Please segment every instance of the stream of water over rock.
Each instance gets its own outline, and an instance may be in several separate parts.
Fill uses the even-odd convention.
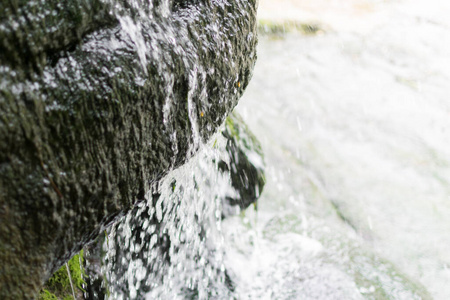
[[[138,259],[128,266],[121,280],[130,282],[131,296],[142,295],[148,299],[202,298],[213,299],[448,299],[450,292],[447,283],[450,279],[449,200],[449,149],[450,107],[446,98],[448,88],[445,83],[449,78],[447,27],[435,9],[408,1],[391,4],[368,1],[356,10],[331,12],[322,7],[328,19],[314,20],[321,29],[313,35],[290,32],[260,37],[259,58],[251,84],[237,108],[261,141],[265,152],[267,184],[256,210],[250,208],[243,214],[222,220],[220,216],[221,203],[216,200],[229,192],[229,179],[215,173],[212,145],[204,147],[204,152],[162,185],[165,202],[157,204],[154,213],[161,216],[177,203],[181,204],[176,214],[168,213],[169,218],[163,230],[172,238],[184,241],[169,247],[171,262],[153,276]],[[152,249],[145,256],[147,261],[165,259]],[[121,229],[126,236],[131,233],[126,222]],[[354,21],[340,22],[353,15]],[[198,222],[199,218],[209,218],[208,222]],[[207,226],[207,235],[199,234]],[[271,15],[264,10],[261,18]],[[173,181],[181,181],[182,185],[173,185]],[[144,220],[144,227],[153,230]],[[157,207],[168,207],[159,212]]]
[[[182,40],[189,45],[188,32],[163,31],[160,23],[145,22],[158,15],[163,23],[172,8],[183,10],[189,1],[162,1],[145,9],[144,1],[114,1],[107,2],[119,20],[120,33],[112,31],[107,40],[100,42],[103,31],[92,34],[81,50],[86,51],[112,50],[106,57],[114,60],[117,48],[123,53],[133,52],[134,69],[143,69],[134,76],[132,90],[139,94],[151,67],[149,61],[171,63],[155,65],[155,74],[162,74],[156,90],[161,90],[158,117],[166,144],[158,147],[171,152],[173,161],[166,162],[170,169],[180,164],[176,159],[186,144],[178,142],[180,132],[171,115],[180,99],[185,100],[189,147],[182,152],[192,157],[187,164],[172,171],[164,180],[147,188],[145,198],[117,223],[107,230],[96,246],[86,250],[87,268],[98,273],[106,298],[119,299],[450,299],[450,261],[449,217],[450,139],[450,106],[447,100],[450,75],[449,5],[431,1],[313,1],[261,1],[261,20],[280,24],[307,21],[311,28],[319,28],[311,35],[288,31],[261,37],[258,61],[253,79],[237,109],[261,141],[265,152],[267,185],[257,205],[242,212],[237,206],[228,207],[224,199],[240,197],[232,187],[232,176],[219,170],[219,162],[231,160],[224,157],[225,139],[218,133],[206,144],[202,139],[200,126],[206,117],[212,122],[202,130],[210,133],[220,118],[210,117],[208,100],[215,90],[207,79],[219,70],[197,65],[196,56],[188,54],[179,63],[190,71],[179,85],[169,71],[173,66],[168,53],[177,55],[184,52]],[[222,88],[234,98],[228,109],[237,101],[243,78],[248,82],[249,72],[242,74],[237,63],[225,55]],[[79,64],[69,56],[56,65],[62,78],[72,63],[73,77],[80,90],[93,87],[78,80]],[[222,41],[222,28],[213,23],[205,25],[216,41]],[[248,152],[248,158],[256,166],[264,165],[260,156]],[[106,78],[119,76],[121,69],[102,69]],[[211,1],[226,13],[232,1]],[[173,23],[202,16],[181,14]],[[225,43],[211,44],[227,53],[231,46]],[[146,40],[142,23],[155,35]],[[175,86],[183,90],[181,97],[171,94]],[[56,111],[66,108],[56,103],[47,110]],[[82,216],[85,211],[76,209],[67,214]],[[226,102],[225,96],[218,94],[217,103]],[[255,37],[250,33],[247,40],[253,45]],[[202,38],[193,31],[189,39]],[[11,76],[9,66],[0,71]],[[107,155],[94,161],[108,161]],[[133,18],[122,12],[132,10]],[[124,156],[131,161],[131,150]],[[274,7],[285,8],[281,14]],[[46,188],[53,192],[47,179]]]
[[[450,261],[450,194],[449,189],[450,167],[450,106],[448,101],[450,73],[449,6],[438,1],[399,1],[391,3],[380,1],[334,1],[330,8],[328,1],[267,1],[262,1],[260,15],[261,21],[307,21],[321,28],[317,34],[306,36],[300,33],[290,32],[260,37],[259,57],[252,83],[237,108],[262,142],[267,166],[267,184],[256,211],[249,209],[243,215],[216,221],[212,235],[219,246],[216,263],[225,271],[220,279],[203,272],[196,280],[225,282],[224,275],[233,282],[232,293],[229,288],[216,289],[219,299],[320,299],[450,299]],[[158,291],[173,296],[173,283],[167,283]],[[211,282],[203,285],[203,296],[207,295]],[[216,181],[215,188],[225,186]]]

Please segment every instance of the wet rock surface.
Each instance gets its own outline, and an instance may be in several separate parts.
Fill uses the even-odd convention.
[[[235,0],[199,1],[157,1],[145,2],[81,1],[11,1],[0,4],[0,152],[0,299],[32,298],[46,279],[67,260],[135,204],[171,170],[181,165],[196,152],[200,144],[208,140],[236,104],[250,78],[255,59],[255,2]]]
[[[177,172],[166,177],[159,187],[146,201],[138,205],[110,229],[107,240],[102,236],[96,244],[88,248],[88,282],[86,299],[106,299],[108,294],[113,299],[200,299],[209,298],[225,299],[233,296],[235,283],[231,280],[221,258],[224,254],[223,246],[220,242],[219,225],[223,217],[235,215],[244,210],[257,200],[264,186],[264,162],[259,143],[243,122],[239,115],[232,113],[226,120],[225,129],[214,138],[213,146],[208,145],[187,165],[181,167]]]
[[[226,154],[226,159],[220,161],[218,165],[218,169],[225,174],[229,174],[231,182],[231,187],[235,192],[224,197],[222,203],[222,214],[224,217],[236,214],[238,212],[245,209],[253,203],[256,207],[256,202],[263,190],[265,184],[264,163],[264,158],[260,143],[247,126],[240,115],[234,111],[227,119],[225,129],[222,133],[226,140],[226,145],[224,151]]]

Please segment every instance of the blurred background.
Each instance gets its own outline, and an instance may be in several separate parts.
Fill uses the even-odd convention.
[[[267,167],[267,183],[256,213],[247,211],[245,219],[231,218],[224,222],[234,222],[239,230],[228,229],[226,241],[231,246],[226,259],[241,283],[238,289],[243,298],[258,299],[413,299],[394,279],[405,278],[421,291],[413,294],[419,298],[450,299],[450,17],[450,2],[434,0],[259,0],[259,56],[252,81],[236,109],[262,143]]]

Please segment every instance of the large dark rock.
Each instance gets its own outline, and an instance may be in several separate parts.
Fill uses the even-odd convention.
[[[184,163],[215,131],[236,104],[249,80],[256,56],[255,0],[134,1],[62,0],[12,0],[0,2],[0,299],[32,299],[45,280],[59,267],[120,215],[129,210],[161,179],[172,169]]]

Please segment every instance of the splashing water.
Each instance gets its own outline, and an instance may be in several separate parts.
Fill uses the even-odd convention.
[[[213,297],[225,297],[232,293],[232,288],[227,282],[225,269],[223,263],[223,239],[221,235],[221,210],[222,200],[231,193],[229,177],[218,171],[217,163],[225,158],[218,149],[224,142],[223,137],[217,135],[214,147],[210,144],[202,146],[202,151],[187,164],[176,170],[162,182],[146,198],[146,202],[139,204],[118,224],[113,227],[105,244],[106,256],[105,272],[111,285],[110,287],[111,299],[184,299],[193,297],[197,299],[209,299]]]

